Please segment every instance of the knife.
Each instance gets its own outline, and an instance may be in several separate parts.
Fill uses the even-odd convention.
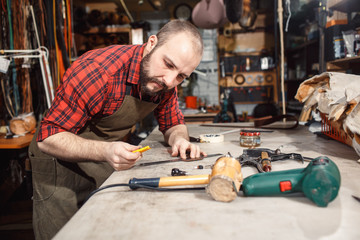
[[[152,162],[141,163],[137,165],[139,166],[146,166],[160,164],[174,162],[182,161],[186,162],[202,160],[202,159],[207,158],[218,156],[224,155],[225,154],[218,153],[216,154],[210,154],[205,157],[204,156],[199,158],[190,158],[184,159],[180,158],[165,160],[158,161]]]

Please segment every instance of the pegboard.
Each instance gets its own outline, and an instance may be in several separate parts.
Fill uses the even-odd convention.
[[[233,99],[234,103],[262,103],[272,101],[270,102],[278,103],[278,87],[276,73],[273,69],[272,71],[250,72],[236,72],[229,76],[224,77],[219,79],[219,92],[222,93],[226,89],[230,89],[230,93]]]

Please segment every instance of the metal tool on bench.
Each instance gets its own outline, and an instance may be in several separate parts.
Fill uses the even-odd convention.
[[[251,166],[255,166],[259,172],[270,172],[272,168],[271,162],[275,161],[290,160],[295,160],[302,161],[302,163],[304,163],[304,159],[302,155],[297,153],[281,153],[280,149],[273,150],[266,148],[256,148],[254,149],[247,149],[243,150],[243,154],[239,156],[239,160],[241,165],[244,166],[250,165]]]
[[[193,158],[187,157],[186,159],[178,158],[171,159],[165,160],[156,161],[152,162],[147,162],[138,164],[138,166],[147,166],[161,164],[166,163],[177,162],[181,162],[181,161],[185,162],[196,161],[203,160],[204,158],[208,158],[218,156],[220,156],[224,154],[217,153],[215,154],[210,154],[206,156],[203,156],[199,158]]]

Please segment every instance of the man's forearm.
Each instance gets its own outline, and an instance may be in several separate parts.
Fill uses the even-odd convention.
[[[171,146],[173,145],[177,137],[178,138],[185,138],[183,139],[189,140],[188,130],[187,129],[186,125],[180,124],[181,125],[177,125],[167,130],[164,135],[165,141]]]
[[[105,142],[97,141],[93,140],[85,139],[74,134],[67,132],[62,132],[50,136],[41,142],[38,142],[38,146],[40,149],[42,151],[57,158],[68,161],[84,161],[88,160],[95,161],[104,161],[105,157],[104,152],[106,148]]]

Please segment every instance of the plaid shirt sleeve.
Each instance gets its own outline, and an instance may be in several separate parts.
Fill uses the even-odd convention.
[[[154,114],[159,124],[159,129],[163,134],[170,128],[179,124],[185,124],[184,117],[179,107],[177,94],[177,90],[176,88],[172,91],[166,92],[163,97],[161,102],[157,108],[155,109]]]
[[[55,98],[49,111],[42,121],[41,127],[36,141],[41,141],[50,136],[56,133],[67,131],[76,134],[92,116],[96,115],[102,108],[106,94],[106,88],[108,76],[106,75],[104,70],[95,61],[89,60],[75,62],[67,71],[63,79],[63,83],[58,88]]]

